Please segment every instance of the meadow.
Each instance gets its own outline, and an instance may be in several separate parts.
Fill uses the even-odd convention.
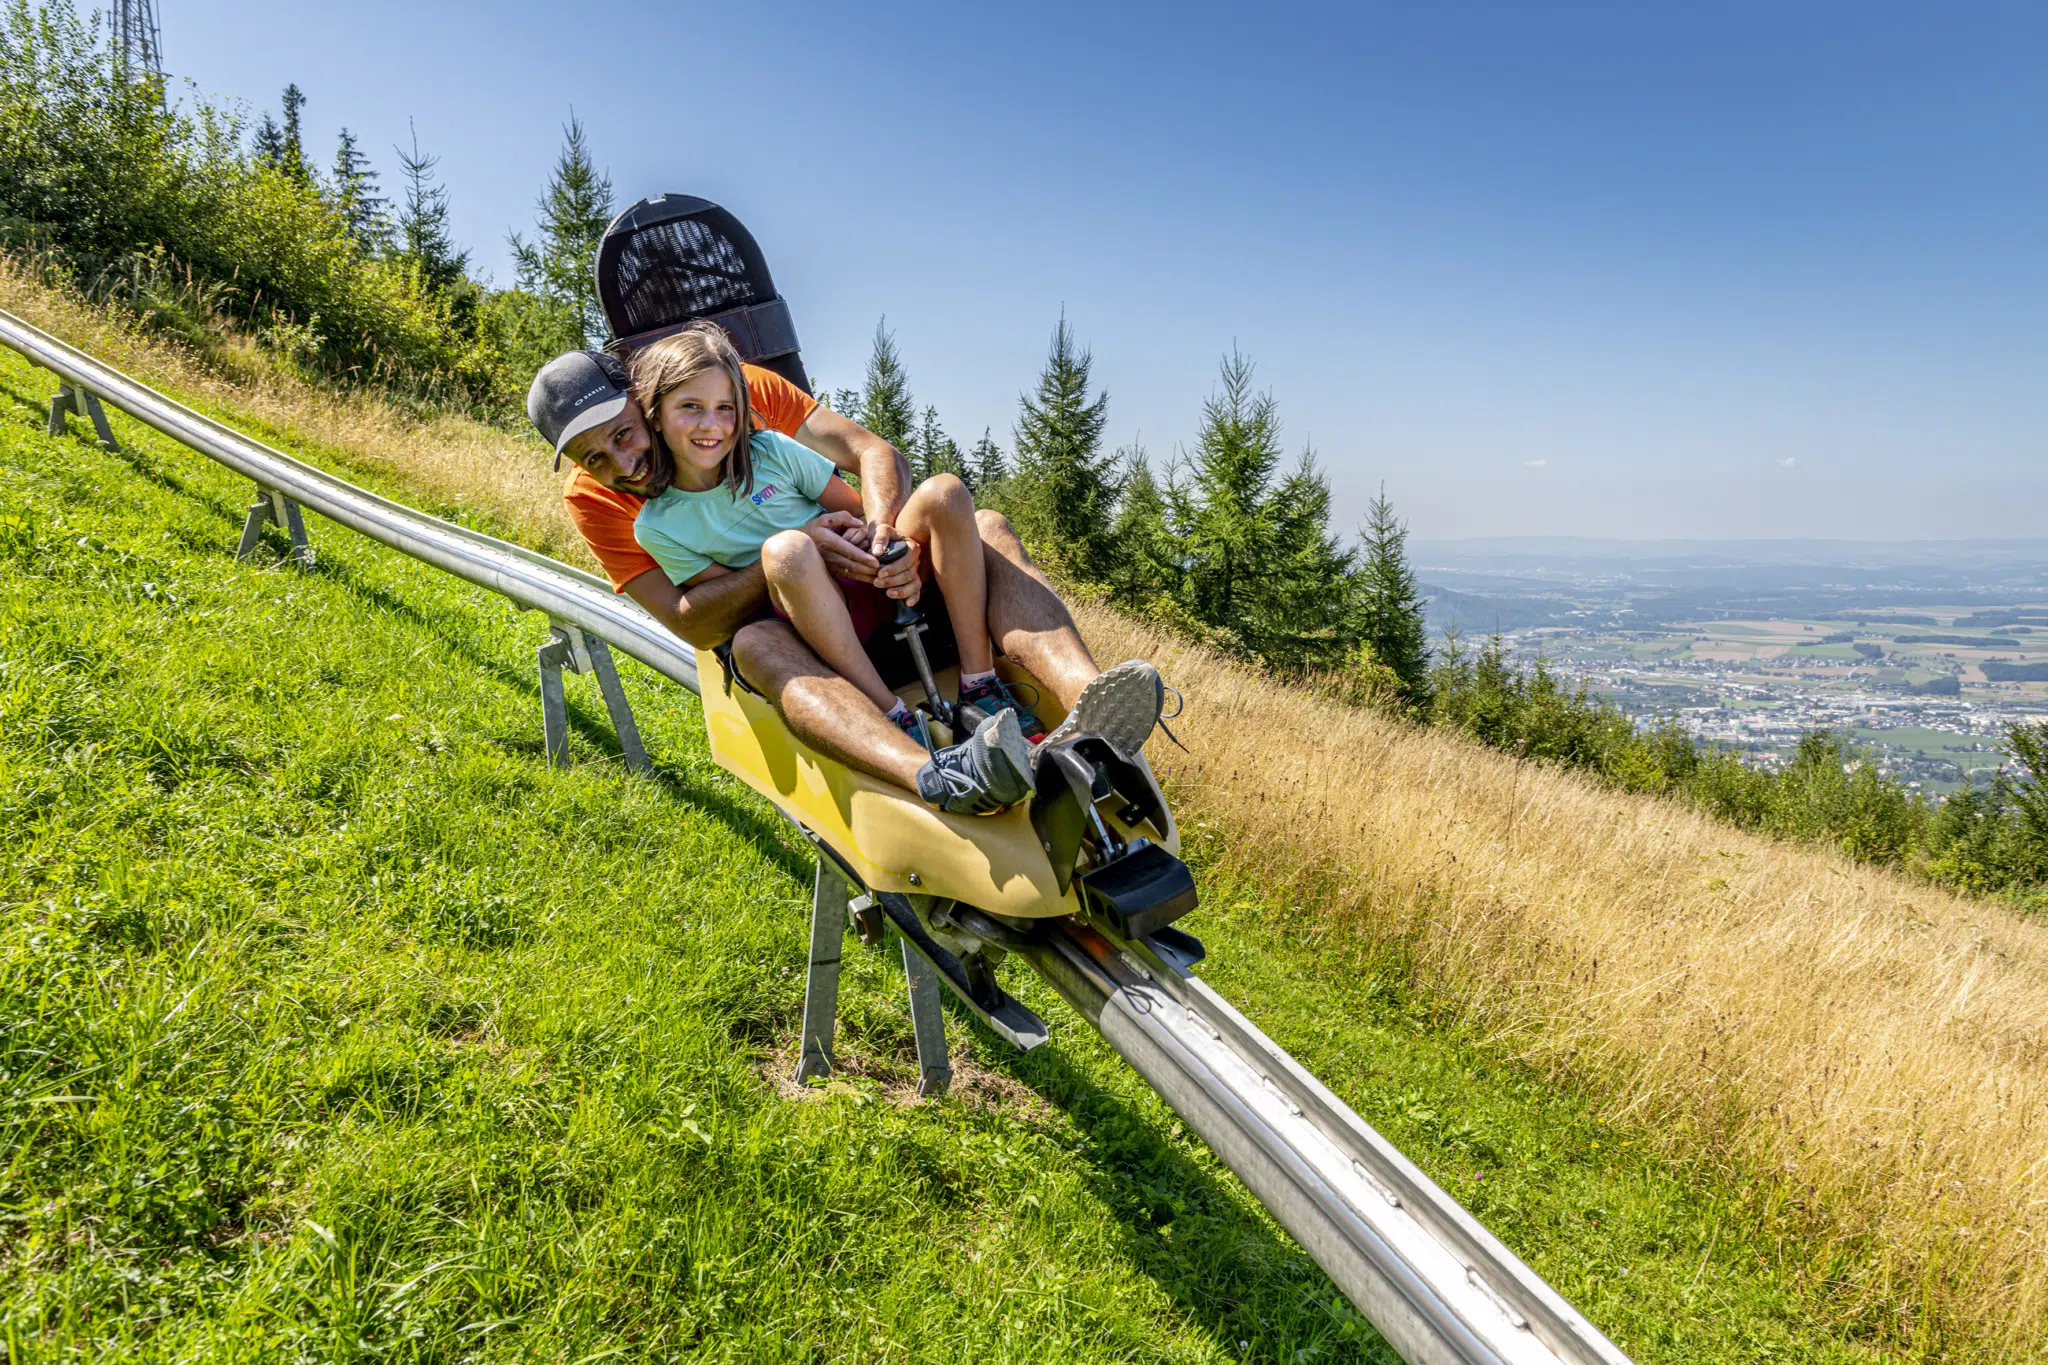
[[[947,1101],[910,1103],[910,1029],[889,958],[856,953],[844,998],[847,1075],[810,1094],[784,1084],[798,1007],[808,867],[774,817],[708,763],[694,700],[627,669],[658,776],[624,775],[590,697],[580,697],[569,772],[540,762],[532,618],[316,522],[317,571],[237,566],[229,554],[248,490],[202,460],[117,419],[125,454],[39,434],[49,377],[0,363],[4,823],[5,1331],[14,1358],[398,1358],[1375,1359],[1371,1333],[1223,1171],[1096,1039],[1027,980],[1019,990],[1057,1024],[1054,1046],[1020,1058],[953,1018],[962,1084]],[[2010,914],[1300,692],[1091,610],[1083,626],[1104,657],[1152,654],[1189,696],[1188,753],[1156,751],[1190,834],[1212,980],[1642,1361],[2028,1359],[2041,1335],[2038,1112],[2048,941]],[[205,371],[16,283],[7,305],[255,432],[389,492],[559,550],[559,513],[532,444],[451,419],[429,424],[265,370]]]

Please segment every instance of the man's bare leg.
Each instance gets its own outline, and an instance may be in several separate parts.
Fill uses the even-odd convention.
[[[916,775],[931,755],[891,721],[857,687],[828,668],[786,622],[761,620],[744,627],[734,638],[734,658],[746,680],[766,694],[793,733],[810,747],[864,773],[917,791]]]
[[[1070,709],[1086,684],[1100,673],[1063,603],[1029,556],[1006,516],[984,508],[975,517],[985,547],[989,630],[1004,653],[1025,668],[1058,699],[1063,708]]]

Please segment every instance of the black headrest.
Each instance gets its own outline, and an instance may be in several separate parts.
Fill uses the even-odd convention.
[[[603,234],[596,262],[596,285],[612,337],[606,349],[623,356],[697,319],[710,318],[726,329],[744,360],[761,365],[810,391],[788,305],[775,291],[771,274],[754,238],[729,211],[696,196],[670,194],[637,202],[616,217]]]

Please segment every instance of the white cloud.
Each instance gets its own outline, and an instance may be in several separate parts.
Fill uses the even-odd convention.
[[[1524,463],[1525,467],[1533,469],[1544,469],[1547,465],[1547,459],[1539,459],[1526,460]]]
[[[1786,456],[1775,461],[1780,467],[1789,469],[1795,467],[1796,456]]]

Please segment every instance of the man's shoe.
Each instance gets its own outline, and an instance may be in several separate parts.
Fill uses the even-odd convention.
[[[1120,757],[1134,761],[1159,720],[1166,691],[1158,671],[1147,662],[1134,660],[1121,663],[1097,676],[1089,682],[1066,717],[1044,741],[1049,744],[1086,734],[1102,737]]]
[[[917,791],[927,802],[950,813],[981,815],[996,813],[1034,795],[1030,748],[1023,738],[1015,712],[1005,710],[985,719],[967,741],[936,751],[916,775]]]
[[[1021,732],[1027,743],[1036,743],[1044,738],[1046,733],[1043,723],[1029,710],[1025,708],[1001,678],[997,675],[960,690],[958,701],[961,706],[976,708],[981,715],[993,715],[1006,709],[1016,714]]]

